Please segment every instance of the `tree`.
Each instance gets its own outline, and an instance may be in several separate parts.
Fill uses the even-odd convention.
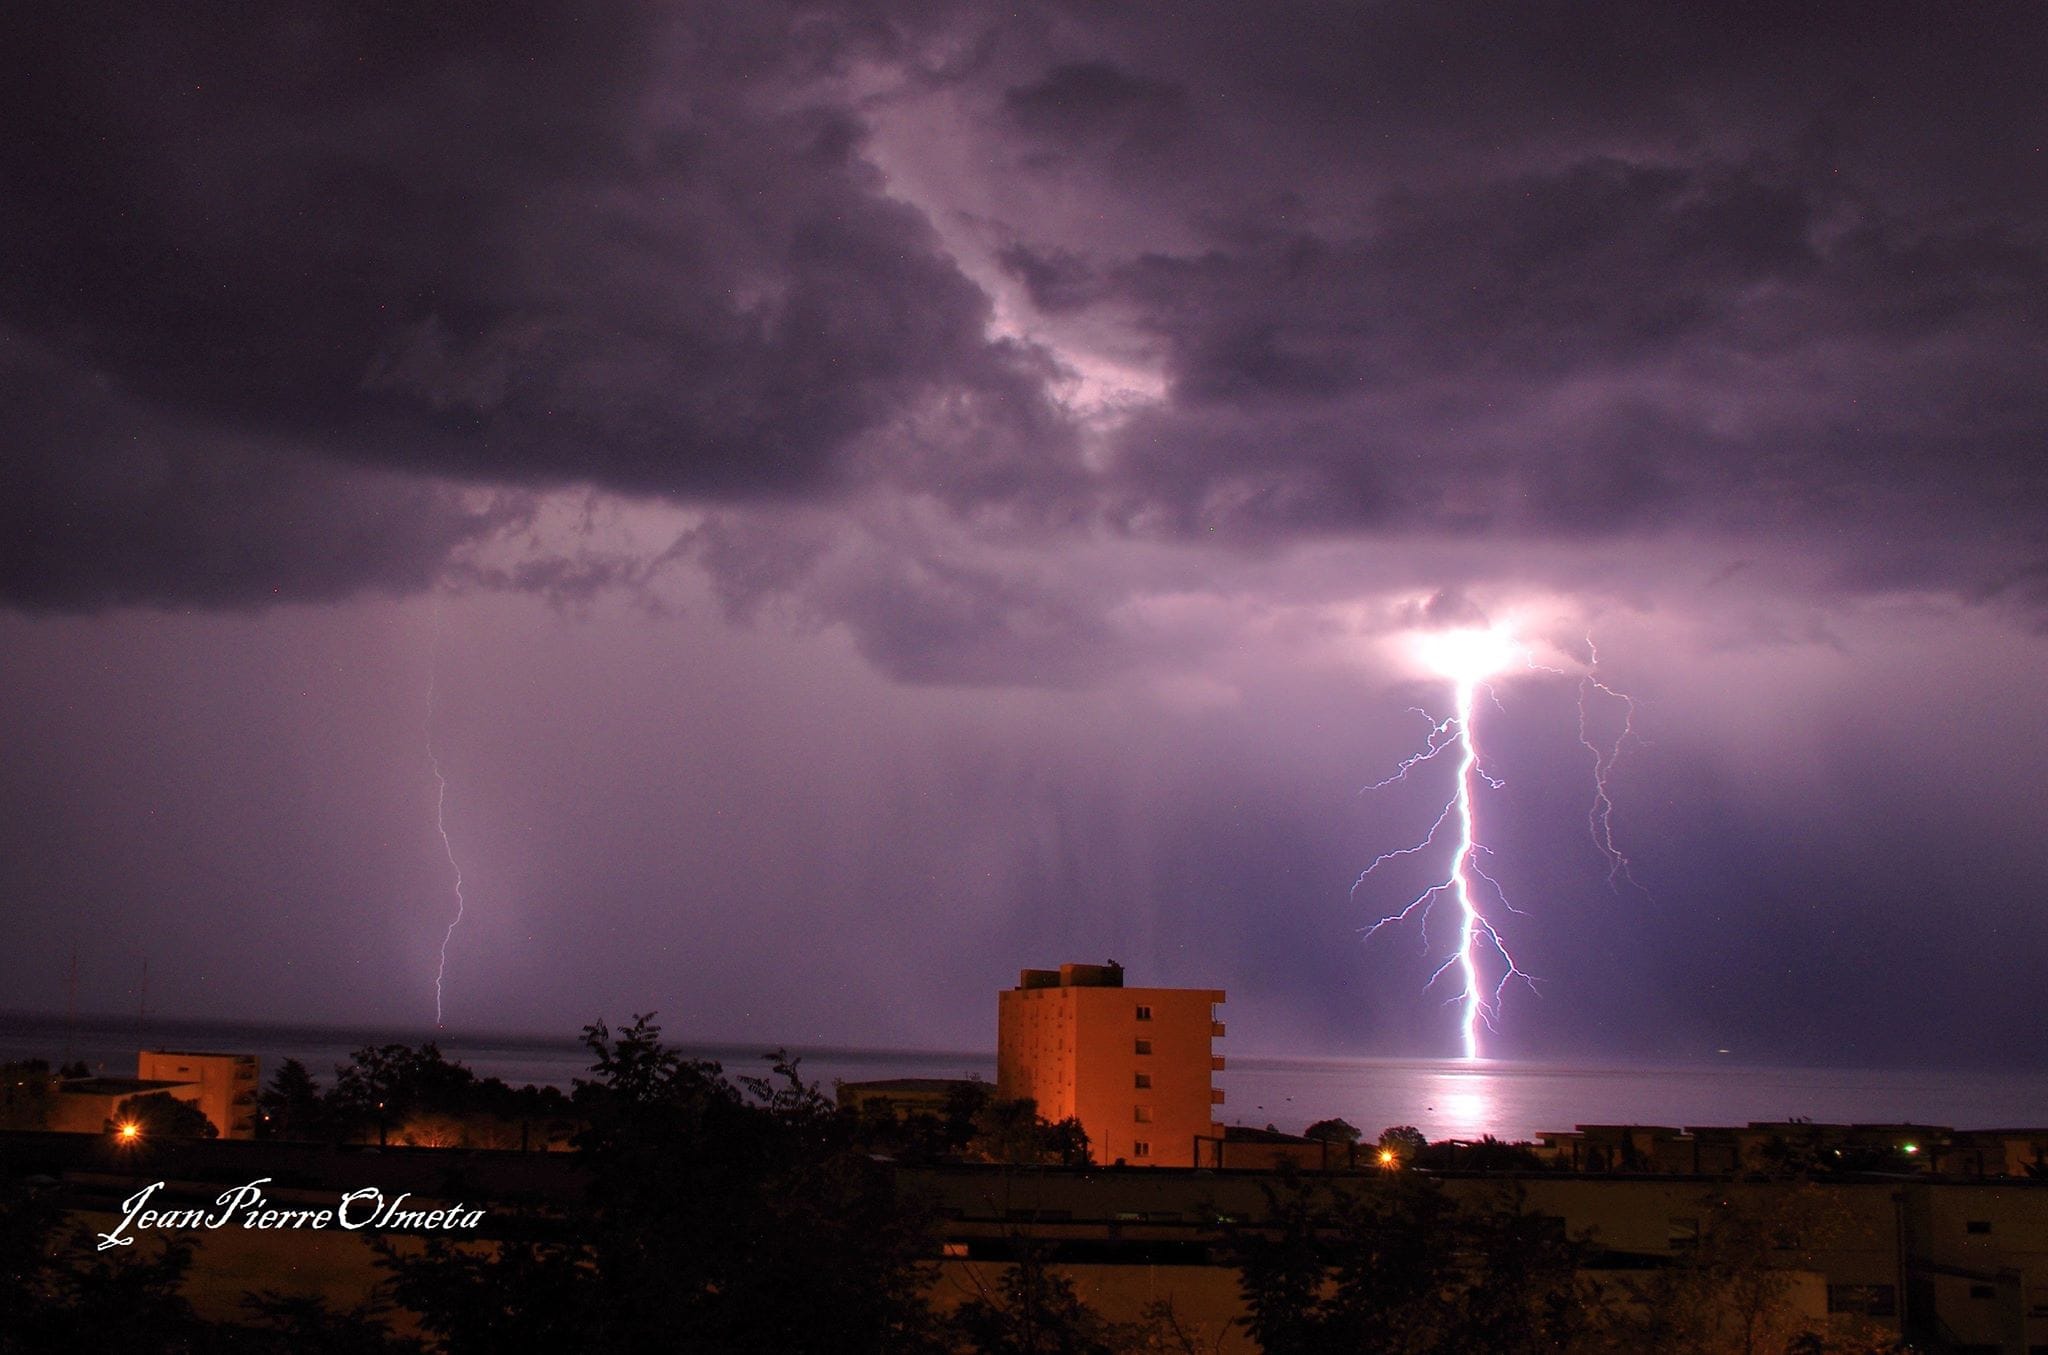
[[[390,1131],[420,1112],[459,1113],[467,1107],[477,1080],[469,1068],[446,1059],[432,1041],[416,1049],[397,1043],[355,1050],[348,1063],[337,1067],[335,1086],[327,1101],[344,1132],[366,1134],[373,1128],[380,1144],[387,1142]]]
[[[1288,1173],[1268,1193],[1269,1214],[1263,1227],[1238,1230],[1229,1244],[1248,1312],[1245,1324],[1267,1355],[1333,1355],[1337,1352],[1383,1352],[1387,1355],[1453,1355],[1481,1350],[1493,1355],[1525,1355],[1564,1350],[1592,1325],[1575,1292],[1582,1245],[1565,1238],[1560,1222],[1527,1213],[1519,1195],[1504,1195],[1461,1210],[1432,1179],[1400,1173],[1338,1185]]]
[[[1340,1190],[1287,1171],[1278,1185],[1267,1187],[1267,1226],[1234,1234],[1230,1248],[1248,1311],[1245,1325],[1267,1355],[1312,1355],[1340,1351],[1428,1351],[1442,1319],[1441,1297],[1451,1283],[1451,1256],[1442,1224],[1452,1208],[1436,1183],[1404,1175],[1387,1179],[1379,1190]]]
[[[1201,1324],[1182,1318],[1171,1298],[1163,1298],[1146,1305],[1134,1329],[1134,1350],[1149,1355],[1222,1355],[1228,1328],[1211,1332]]]
[[[1814,1266],[1812,1250],[1827,1244],[1844,1224],[1816,1186],[1775,1187],[1762,1194],[1716,1193],[1700,1199],[1697,1240],[1680,1260],[1629,1287],[1631,1302],[1617,1308],[1609,1350],[1655,1350],[1673,1355],[1774,1355],[1806,1336],[1819,1341],[1821,1351],[1836,1348],[1807,1330],[1791,1302],[1791,1269]]]
[[[178,1099],[165,1092],[154,1092],[127,1098],[119,1102],[105,1127],[109,1132],[132,1124],[144,1138],[218,1138],[218,1128],[192,1103]]]
[[[179,1293],[191,1258],[191,1247],[160,1234],[124,1248],[98,1252],[89,1231],[74,1227],[57,1192],[0,1177],[0,1355],[83,1350],[181,1350],[193,1348],[205,1328]]]
[[[270,1083],[258,1096],[259,1116],[257,1124],[259,1136],[268,1138],[308,1140],[326,1137],[333,1118],[316,1081],[302,1062],[289,1057],[275,1072]]]
[[[560,1225],[546,1230],[547,1220],[530,1214],[501,1217],[500,1223],[535,1230],[531,1235],[512,1235],[485,1249],[431,1237],[418,1252],[401,1252],[380,1237],[371,1239],[391,1277],[392,1299],[418,1317],[420,1328],[437,1338],[436,1349],[444,1355],[516,1355],[584,1349],[633,1348],[612,1344],[627,1332],[633,1314],[621,1313],[602,1289],[592,1248]]]
[[[0,1129],[19,1130],[40,1130],[47,1127],[55,1093],[56,1082],[45,1059],[34,1059],[0,1064]]]
[[[974,1134],[969,1146],[971,1152],[988,1161],[1018,1165],[1049,1165],[1084,1166],[1090,1164],[1089,1138],[1077,1118],[1069,1117],[1053,1124],[1038,1116],[1036,1101],[1029,1097],[1013,1100],[987,1100],[973,1118]]]
[[[56,1355],[73,1351],[228,1352],[245,1355],[418,1355],[418,1343],[392,1337],[375,1302],[337,1313],[317,1299],[268,1293],[243,1298],[246,1321],[210,1323],[197,1316],[182,1294],[192,1255],[192,1246],[163,1231],[139,1235],[133,1245],[99,1251],[91,1229],[76,1227],[59,1192],[0,1177],[0,1355]]]
[[[1525,1172],[1542,1170],[1544,1164],[1527,1144],[1506,1142],[1487,1134],[1476,1142],[1443,1141],[1429,1145],[1412,1155],[1410,1164],[1434,1170],[1476,1172]]]
[[[1044,1160],[1064,1167],[1086,1167],[1092,1162],[1090,1140],[1078,1117],[1068,1116],[1056,1122],[1041,1121]]]
[[[375,1136],[380,1143],[396,1140],[413,1146],[515,1148],[563,1146],[577,1129],[572,1102],[557,1089],[528,1086],[514,1089],[498,1078],[478,1078],[468,1067],[446,1058],[433,1042],[414,1048],[399,1044],[358,1049],[347,1064],[338,1067],[334,1091],[320,1101],[314,1121],[321,1134]],[[298,1089],[306,1109],[311,1113],[314,1102],[303,1101],[305,1086]]]
[[[265,1291],[245,1294],[240,1305],[248,1317],[242,1324],[222,1324],[221,1349],[240,1355],[378,1355],[419,1355],[423,1348],[418,1341],[393,1335],[388,1324],[389,1308],[378,1298],[338,1311],[316,1296]]]
[[[1304,1137],[1326,1143],[1352,1145],[1358,1143],[1362,1137],[1362,1131],[1341,1118],[1332,1118],[1318,1121],[1308,1126],[1304,1131]]]
[[[663,1045],[650,1015],[615,1033],[601,1023],[586,1029],[595,1077],[578,1082],[573,1104],[587,1126],[577,1141],[591,1178],[586,1198],[557,1215],[528,1215],[516,1236],[490,1250],[437,1240],[415,1254],[385,1248],[383,1263],[395,1276],[394,1292],[449,1353],[581,1349],[686,1349],[706,1352],[877,1355],[937,1350],[936,1324],[922,1298],[935,1248],[924,1206],[897,1193],[892,1172],[859,1148],[855,1123],[802,1081],[795,1062],[777,1054],[768,1076],[728,1079],[714,1062],[689,1060]]]
[[[1050,1268],[1048,1249],[1014,1236],[1015,1259],[995,1285],[957,1307],[947,1320],[948,1331],[964,1350],[975,1355],[1118,1355],[1137,1347],[1139,1331],[1112,1322],[1078,1297],[1071,1279]]]
[[[953,1154],[965,1153],[974,1136],[976,1119],[994,1097],[994,1088],[976,1076],[952,1086],[948,1093],[943,1119],[945,1144]]]
[[[1454,1234],[1464,1257],[1451,1323],[1458,1349],[1487,1352],[1491,1355],[1541,1355],[1569,1349],[1583,1336],[1603,1331],[1607,1314],[1589,1309],[1578,1290],[1578,1275],[1587,1250],[1583,1241],[1567,1238],[1562,1219],[1530,1212],[1523,1190],[1518,1185],[1479,1201],[1466,1203],[1458,1212]]]
[[[1413,1125],[1390,1126],[1381,1132],[1377,1141],[1377,1147],[1394,1153],[1397,1161],[1403,1163],[1414,1163],[1429,1146],[1426,1136]]]

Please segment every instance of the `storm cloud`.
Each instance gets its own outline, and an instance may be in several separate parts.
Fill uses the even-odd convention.
[[[1691,523],[1739,537],[1824,519],[1846,532],[1844,569],[1868,569],[1879,539],[1954,525],[2034,542],[2041,534],[2042,116],[2021,58],[2038,11],[1998,5],[1937,17],[1912,7],[1642,14],[1532,5],[1473,27],[1437,6],[1188,6],[1169,27],[1055,5],[988,27],[961,15],[784,5],[690,9],[277,8],[231,24],[204,10],[161,7],[114,24],[56,12],[17,17],[0,214],[0,310],[14,379],[92,385],[146,441],[221,448],[340,485],[336,521],[299,524],[322,569],[242,567],[270,553],[257,522],[209,524],[215,550],[97,557],[90,537],[124,534],[136,511],[90,489],[117,455],[86,431],[55,447],[34,399],[8,403],[10,475],[46,543],[8,574],[19,601],[260,597],[329,595],[355,567],[364,587],[431,576],[463,530],[395,531],[384,554],[346,549],[350,500],[439,493],[423,482],[520,489],[573,485],[698,504],[832,503],[879,485],[944,501],[963,526],[1251,543],[1418,530],[1503,539],[1603,538]],[[1074,384],[1109,351],[1157,383],[1108,417],[1074,402]],[[1927,574],[1946,585],[1986,582],[1976,560]],[[68,494],[91,531],[50,529]]]
[[[546,1010],[497,994],[485,1020],[566,1021],[694,972],[677,1010],[740,1032],[759,973],[779,972],[795,1026],[919,1041],[913,1007],[980,1002],[993,973],[1111,950],[1165,980],[1224,984],[1310,1043],[1425,1048],[1443,1034],[1420,945],[1340,946],[1389,903],[1357,874],[1442,806],[1360,791],[1410,754],[1443,685],[1402,647],[1416,630],[1494,623],[1541,651],[1499,694],[1501,878],[1546,921],[1521,937],[1548,1004],[1517,1050],[1820,1045],[1879,1027],[1907,957],[1929,956],[1915,1058],[1962,1031],[2013,1025],[2043,954],[2012,903],[2048,864],[2028,814],[2043,718],[2031,693],[2048,624],[2048,106],[2038,97],[2041,6],[1322,3],[979,7],[781,3],[43,8],[8,15],[0,63],[0,625],[10,636],[7,888],[32,904],[42,977],[72,915],[114,932],[162,889],[196,920],[185,947],[252,926],[322,976],[328,1015],[408,1001],[446,859],[417,814],[419,733],[438,725],[483,906],[463,977],[524,975]],[[1645,890],[1614,888],[1586,830],[1578,682],[1594,672],[1642,701],[1615,791]],[[308,947],[390,970],[358,999]]]
[[[940,406],[971,416],[978,445],[1055,421],[1037,392],[1034,357],[986,336],[988,301],[944,256],[918,210],[889,198],[861,151],[863,130],[835,81],[858,36],[774,7],[665,16],[634,7],[568,12],[545,7],[334,10],[287,6],[229,20],[202,7],[155,9],[115,28],[81,14],[18,15],[13,52],[25,75],[7,83],[0,246],[13,262],[0,285],[0,316],[72,380],[106,387],[146,432],[242,445],[270,461],[361,466],[491,486],[593,485],[634,494],[709,498],[827,493],[863,439],[933,437]],[[57,447],[30,421],[0,433],[37,462],[47,498],[108,453],[86,441]],[[162,571],[135,590],[185,593],[176,571]],[[126,524],[118,504],[98,503],[110,532]],[[34,421],[43,412],[14,401],[9,420]],[[207,593],[234,591],[216,572]]]

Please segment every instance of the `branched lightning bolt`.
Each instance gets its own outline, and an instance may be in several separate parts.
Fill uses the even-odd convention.
[[[441,943],[434,985],[437,1027],[442,1024],[444,1012],[444,990],[449,944],[466,911],[462,872],[445,825],[445,803],[448,784],[438,759],[433,738],[433,724],[440,644],[440,604],[437,598],[434,615],[434,642],[427,694],[425,728],[425,750],[437,788],[436,803],[436,826],[454,876],[453,891],[457,906],[454,918],[450,921]]]
[[[1423,748],[1401,762],[1393,774],[1366,789],[1378,789],[1406,779],[1409,771],[1451,749],[1457,749],[1456,778],[1451,796],[1422,842],[1382,854],[1362,871],[1353,887],[1354,896],[1367,877],[1388,860],[1420,854],[1434,847],[1449,824],[1456,837],[1445,877],[1427,888],[1400,911],[1381,918],[1365,931],[1367,939],[1388,925],[1417,920],[1426,948],[1428,919],[1436,904],[1447,896],[1455,900],[1459,914],[1458,941],[1428,980],[1431,987],[1455,967],[1464,986],[1450,1001],[1462,1003],[1461,1034],[1466,1058],[1478,1058],[1480,1025],[1492,1030],[1507,984],[1515,978],[1534,984],[1517,964],[1480,904],[1480,881],[1503,908],[1515,912],[1498,883],[1480,867],[1479,855],[1491,853],[1478,839],[1474,795],[1479,781],[1497,789],[1502,783],[1485,771],[1478,747],[1474,713],[1480,682],[1460,681],[1455,685],[1455,714],[1440,720],[1420,711],[1432,724]],[[1489,986],[1482,973],[1482,955],[1489,950],[1497,959],[1500,977]]]
[[[1477,819],[1479,783],[1498,790],[1504,784],[1487,770],[1479,745],[1476,709],[1481,693],[1504,712],[1494,687],[1485,679],[1512,666],[1518,648],[1522,667],[1563,679],[1569,673],[1540,663],[1504,629],[1430,631],[1417,635],[1415,656],[1452,683],[1456,708],[1442,720],[1418,708],[1430,727],[1421,747],[1397,764],[1392,774],[1365,789],[1378,790],[1409,780],[1411,772],[1447,753],[1455,753],[1456,773],[1449,797],[1422,841],[1379,854],[1359,875],[1352,889],[1354,897],[1374,872],[1391,861],[1449,849],[1444,874],[1402,908],[1365,928],[1367,939],[1389,926],[1415,920],[1426,952],[1434,953],[1429,933],[1432,912],[1446,899],[1454,900],[1459,919],[1456,940],[1424,986],[1434,987],[1455,969],[1462,987],[1449,1001],[1462,1004],[1461,1032],[1465,1057],[1479,1057],[1481,1030],[1494,1031],[1509,982],[1520,979],[1534,990],[1535,980],[1520,968],[1488,913],[1493,908],[1519,914],[1481,858],[1493,855],[1480,838]],[[1594,758],[1594,799],[1588,815],[1589,833],[1609,864],[1609,883],[1616,888],[1623,877],[1640,890],[1631,862],[1615,841],[1610,778],[1627,747],[1636,737],[1634,700],[1600,675],[1598,650],[1588,637],[1589,660],[1578,687],[1579,738]],[[1592,708],[1597,698],[1620,705],[1621,728],[1610,741],[1598,738]]]
[[[1635,737],[1634,722],[1636,710],[1633,698],[1606,683],[1599,675],[1599,652],[1591,636],[1586,637],[1590,665],[1580,681],[1578,710],[1580,740],[1593,756],[1594,795],[1588,814],[1589,835],[1609,863],[1608,882],[1618,892],[1619,879],[1626,877],[1634,888],[1648,894],[1633,874],[1631,861],[1615,842],[1612,821],[1614,805],[1610,795],[1609,779],[1628,743]],[[1597,693],[1622,704],[1622,729],[1610,742],[1596,742],[1589,727],[1589,704]]]

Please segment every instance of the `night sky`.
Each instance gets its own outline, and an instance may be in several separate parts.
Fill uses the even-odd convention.
[[[1136,983],[1227,988],[1231,1052],[1455,1053],[1454,985],[1424,992],[1445,932],[1361,931],[1429,881],[1367,863],[1428,833],[1449,766],[1367,792],[1418,745],[1450,691],[1412,658],[1414,636],[1461,625],[1513,629],[1534,658],[1482,703],[1487,867],[1522,911],[1501,926],[1537,990],[1511,985],[1488,1053],[1510,1058],[2042,1064],[2048,625],[2048,10],[2037,4],[1055,4],[599,4],[15,6],[0,57],[0,1006],[62,1010],[73,949],[83,1011],[152,1013],[426,1027],[454,879],[436,827],[429,721],[469,909],[448,950],[448,1025],[552,1033],[653,1009],[676,1037],[983,1048],[1018,967],[1120,959]],[[1614,835],[1633,871],[1615,882],[1588,829],[1594,756],[1579,738],[1589,639],[1636,721],[1611,779]],[[1621,705],[1594,690],[1588,734],[1612,741]]]

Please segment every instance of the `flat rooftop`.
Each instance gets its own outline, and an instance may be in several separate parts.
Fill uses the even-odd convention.
[[[125,1077],[102,1076],[62,1081],[59,1090],[64,1093],[91,1095],[134,1095],[196,1085],[190,1081],[149,1079]]]

